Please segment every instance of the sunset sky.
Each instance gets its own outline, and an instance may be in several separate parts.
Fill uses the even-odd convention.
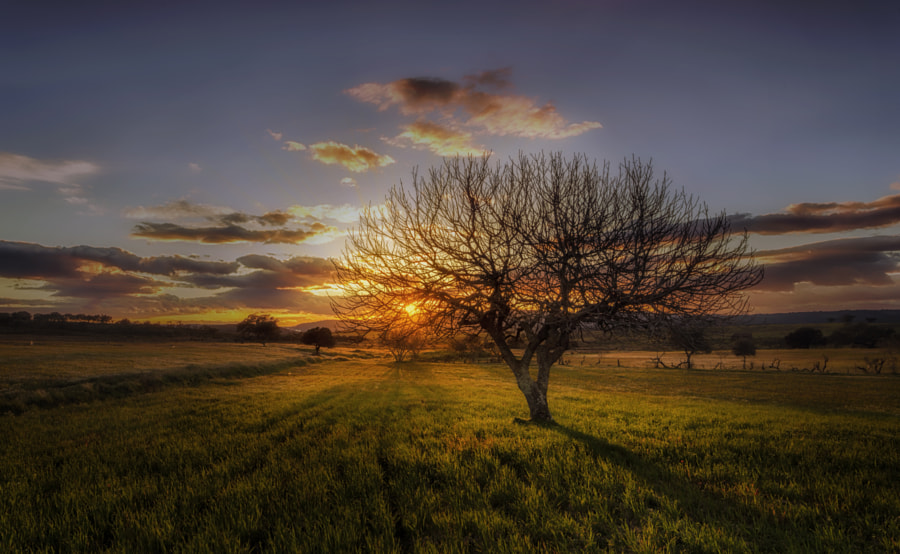
[[[693,2],[602,0],[425,3],[421,2],[193,2],[14,2],[4,5],[0,28],[0,311],[99,313],[132,320],[234,322],[253,312],[271,313],[287,324],[331,318],[328,296],[332,258],[341,252],[344,234],[364,205],[381,203],[389,187],[451,155],[490,152],[500,162],[521,151],[579,153],[615,164],[635,154],[716,210],[733,214],[736,228],[747,228],[768,276],[751,294],[754,313],[900,307],[900,2]]]

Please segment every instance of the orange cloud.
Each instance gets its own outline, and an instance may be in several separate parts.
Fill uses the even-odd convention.
[[[415,147],[424,147],[441,156],[470,155],[480,156],[486,153],[484,149],[471,146],[472,137],[471,133],[454,130],[426,120],[420,120],[404,127],[404,132],[393,139],[389,139],[387,143],[397,146],[403,147],[409,144]]]
[[[382,167],[395,163],[394,159],[386,155],[380,155],[370,149],[358,145],[353,147],[332,141],[328,141],[309,145],[313,159],[329,165],[341,165],[351,171],[359,173],[375,168]]]
[[[375,83],[366,83],[344,91],[358,100],[377,105],[380,111],[396,106],[403,115],[420,115],[440,110],[447,117],[452,117],[455,112],[462,110],[468,118],[462,124],[493,135],[533,138],[558,139],[579,135],[590,130],[602,127],[601,123],[590,121],[570,123],[562,117],[552,103],[538,104],[531,98],[513,94],[500,94],[476,89],[480,87],[503,89],[510,87],[508,68],[480,73],[464,77],[465,86],[439,78],[407,78],[385,84]]]
[[[274,131],[270,129],[267,129],[267,132],[274,140],[279,141],[283,138],[283,133]]]
[[[301,143],[293,141],[285,141],[283,147],[282,145],[282,150],[291,152],[296,151],[302,151],[307,149],[305,145]]]

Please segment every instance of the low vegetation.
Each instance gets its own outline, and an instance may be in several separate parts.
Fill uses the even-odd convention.
[[[336,348],[311,365],[312,347],[244,345],[192,344],[189,353],[157,344],[158,356],[136,346],[75,344],[2,345],[4,387],[17,380],[79,379],[136,373],[167,374],[193,371],[207,376],[125,396],[108,396],[50,407],[27,406],[19,415],[0,415],[0,551],[332,552],[337,551],[622,551],[893,552],[900,547],[900,380],[894,375],[822,375],[805,372],[676,370],[650,368],[648,353],[573,354],[556,372],[555,425],[519,424],[509,414],[528,412],[504,365],[485,363],[395,363],[387,356],[366,359],[367,353]],[[255,359],[262,371],[232,374],[226,368]]]

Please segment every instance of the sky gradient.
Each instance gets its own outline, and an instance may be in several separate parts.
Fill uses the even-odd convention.
[[[900,308],[900,9],[897,2],[824,3],[600,1],[424,3],[417,2],[213,3],[12,2],[0,25],[0,311],[100,313],[139,321],[235,322],[252,312],[269,312],[287,324],[330,318],[331,263],[363,205],[381,203],[390,187],[450,156],[490,152],[498,162],[522,152],[580,153],[615,164],[632,155],[651,161],[658,172],[751,232],[751,243],[767,268],[766,279],[750,293],[753,312]]]

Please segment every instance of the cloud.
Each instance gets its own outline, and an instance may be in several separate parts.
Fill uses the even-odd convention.
[[[395,163],[394,159],[386,155],[380,155],[368,148],[357,146],[352,147],[332,141],[328,141],[309,145],[313,159],[329,165],[338,164],[351,171],[358,173],[385,166]]]
[[[28,190],[31,182],[44,182],[67,185],[75,185],[74,181],[79,177],[95,174],[99,171],[99,166],[88,161],[70,160],[53,161],[41,160],[22,155],[5,152],[0,152],[0,189],[9,189]]]
[[[256,230],[233,224],[217,226],[195,227],[184,226],[173,223],[163,223],[143,222],[133,228],[131,235],[135,237],[157,240],[172,241],[190,241],[211,244],[219,244],[241,242],[275,243],[294,244],[305,242],[312,238],[325,233],[330,233],[337,230],[318,222],[311,224],[308,229],[262,229]]]
[[[187,200],[180,200],[172,201],[160,206],[145,207],[141,206],[127,209],[122,213],[125,217],[133,219],[173,219],[178,220],[198,217],[212,219],[234,212],[234,210],[226,207],[192,203]]]
[[[459,131],[425,120],[418,120],[413,123],[404,127],[404,131],[393,139],[388,139],[387,142],[392,145],[402,147],[409,145],[416,147],[424,147],[441,156],[472,155],[479,156],[487,154],[484,149],[472,146],[472,134],[464,131]]]
[[[486,92],[478,87],[503,90],[511,88],[510,69],[491,70],[464,77],[464,84],[437,78],[405,78],[385,84],[375,83],[366,83],[344,91],[359,101],[375,104],[382,111],[396,106],[401,114],[422,116],[436,111],[456,125],[469,127],[476,131],[494,135],[530,138],[557,139],[572,137],[603,126],[594,120],[571,124],[559,114],[555,106],[549,102],[540,105],[533,99],[524,96],[508,93]],[[456,121],[455,114],[460,111],[465,115],[461,121]]]
[[[12,242],[0,240],[0,258],[3,262],[0,266],[0,277],[34,279],[79,277],[94,266],[131,272],[136,272],[164,276],[171,276],[183,273],[227,274],[238,270],[239,264],[235,262],[204,261],[180,256],[164,256],[143,258],[119,248],[111,247],[76,246],[72,247],[48,247],[33,243]]]
[[[345,177],[341,179],[340,183],[342,186],[346,186],[352,188],[357,188],[357,181],[354,179],[350,177]]]
[[[795,247],[757,252],[756,258],[765,265],[765,277],[755,290],[778,291],[792,291],[800,282],[827,287],[858,285],[885,286],[893,283],[892,274],[900,272],[900,236],[873,236],[869,237],[840,239],[820,242]]]
[[[900,181],[896,181],[898,182],[891,183],[890,188],[893,190],[900,190]]]
[[[117,296],[146,295],[156,293],[162,288],[169,285],[169,283],[131,274],[103,272],[86,278],[71,278],[57,279],[40,288],[53,291],[52,296],[82,298],[105,298]]]
[[[281,149],[290,152],[307,150],[307,147],[303,144],[298,142],[292,141],[285,141]]]
[[[188,167],[191,172],[197,173],[202,171],[202,167],[197,163],[192,162],[188,164]]]
[[[178,256],[142,257],[118,248],[85,246],[67,247],[49,247],[38,244],[0,241],[0,277],[16,280],[19,285],[11,290],[41,291],[49,295],[46,299],[16,298],[8,294],[0,300],[0,307],[32,307],[75,312],[108,313],[117,317],[149,317],[247,309],[301,312],[322,315],[331,313],[329,299],[312,293],[333,283],[332,262],[322,258],[302,256],[283,259],[261,255],[247,255],[232,261],[210,261]],[[185,288],[206,292],[185,299],[164,291]]]
[[[357,223],[362,209],[348,204],[338,205],[322,204],[313,206],[292,206],[287,210],[299,219],[327,220],[331,220],[343,223]]]
[[[193,203],[182,199],[159,206],[130,208],[124,212],[126,217],[144,220],[132,228],[132,236],[146,239],[170,241],[191,241],[209,244],[220,244],[240,242],[281,243],[294,244],[302,242],[320,244],[332,240],[341,234],[337,228],[323,223],[318,220],[327,219],[345,222],[349,207],[323,205],[311,207],[295,206],[286,211],[275,210],[259,215],[250,214],[225,207]],[[352,208],[354,223],[358,218],[358,209]],[[298,220],[304,220],[301,226],[289,226]]]
[[[270,129],[266,129],[267,133],[275,140],[277,141],[281,141],[283,136],[283,133],[274,131]]]
[[[884,227],[900,223],[900,194],[884,197],[869,203],[861,202],[801,203],[788,206],[785,213],[768,214],[756,216],[748,214],[738,214],[730,218],[733,228],[746,228],[749,232],[767,235],[793,233],[820,233],[846,231],[860,229]]]
[[[863,309],[900,309],[900,284],[895,279],[891,284],[873,287],[855,285],[835,286],[820,286],[810,283],[800,283],[791,291],[752,290],[749,294],[753,310],[758,313],[777,313],[786,311],[787,307],[792,311],[848,310]]]

